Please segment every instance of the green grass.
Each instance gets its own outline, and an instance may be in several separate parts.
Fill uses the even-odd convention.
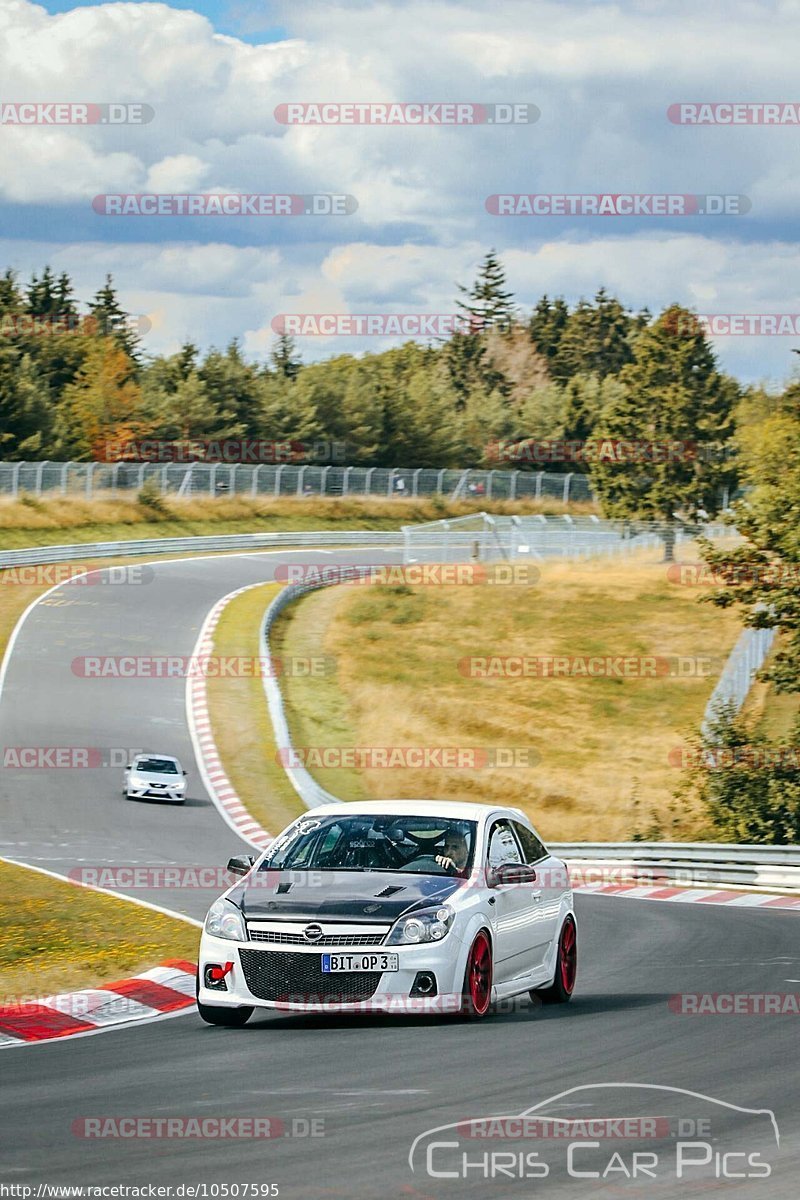
[[[151,968],[165,959],[196,961],[200,930],[187,923],[138,906],[111,895],[105,895],[0,861],[0,979],[0,1005],[20,1002],[23,997],[41,996],[116,981]]]
[[[774,684],[758,681],[752,687],[742,710],[742,715],[749,723],[754,732],[776,743],[789,743],[793,738],[793,732],[800,715],[800,695],[796,693],[781,693],[777,691]],[[774,651],[780,647],[780,638],[775,642]]]

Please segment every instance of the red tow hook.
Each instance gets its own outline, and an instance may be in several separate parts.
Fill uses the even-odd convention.
[[[234,963],[232,962],[225,962],[224,967],[216,966],[211,967],[209,974],[211,979],[216,982],[222,981],[233,969]]]

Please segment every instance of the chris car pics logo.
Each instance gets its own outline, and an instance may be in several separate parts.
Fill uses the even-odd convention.
[[[510,1180],[528,1180],[543,1184],[579,1180],[609,1185],[683,1183],[687,1188],[720,1185],[734,1186],[771,1177],[781,1144],[778,1126],[773,1110],[752,1108],[684,1088],[638,1082],[609,1082],[575,1086],[541,1101],[520,1113],[469,1117],[422,1132],[411,1145],[407,1162],[413,1174],[437,1181],[467,1181],[484,1187],[484,1195],[504,1196]]]

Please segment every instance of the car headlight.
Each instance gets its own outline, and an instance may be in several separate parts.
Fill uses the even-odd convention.
[[[242,914],[236,906],[226,899],[219,899],[211,906],[206,917],[205,928],[210,935],[231,940],[246,941],[246,932]]]
[[[137,776],[133,774],[130,778],[130,782],[131,786],[139,788],[145,787],[147,786],[146,782]]]
[[[446,904],[433,908],[420,910],[399,919],[392,928],[385,943],[387,945],[415,944],[439,941],[445,937],[452,925],[455,915],[454,910]]]
[[[184,789],[186,786],[186,780],[181,777],[174,785],[174,789]]]

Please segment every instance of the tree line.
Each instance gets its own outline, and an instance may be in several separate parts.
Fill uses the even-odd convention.
[[[603,289],[572,306],[545,294],[528,314],[518,307],[496,253],[488,252],[471,287],[459,285],[456,308],[463,319],[450,337],[355,356],[342,354],[304,365],[291,336],[279,336],[266,361],[248,361],[238,341],[202,352],[190,341],[171,355],[148,355],[136,320],[123,310],[109,276],[81,314],[69,275],[45,269],[23,286],[9,269],[0,279],[0,459],[88,460],[108,458],[108,448],[143,442],[213,442],[240,439],[313,445],[345,444],[347,465],[408,467],[504,467],[587,472],[606,515],[670,520],[714,513],[738,480],[737,414],[754,393],[720,370],[704,330],[691,312],[674,304],[655,317],[646,310],[634,313]]]

